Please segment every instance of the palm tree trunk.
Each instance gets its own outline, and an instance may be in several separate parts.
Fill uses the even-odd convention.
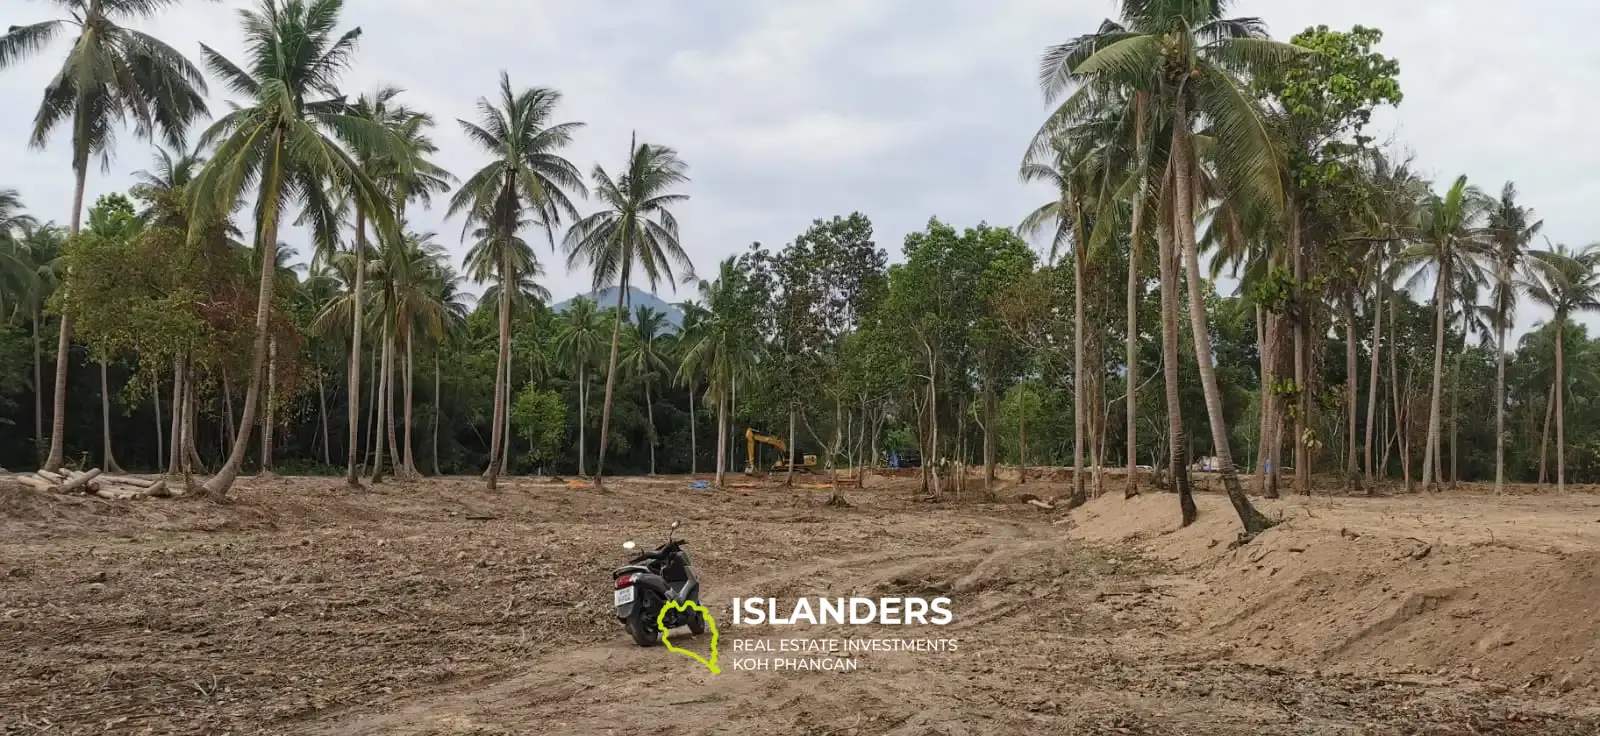
[[[1177,127],[1174,138],[1178,167],[1175,176],[1175,225],[1187,272],[1189,309],[1196,356],[1212,434],[1213,449],[1226,492],[1242,522],[1245,537],[1252,537],[1270,527],[1273,523],[1255,508],[1244,492],[1232,460],[1227,425],[1215,371],[1215,361],[1208,330],[1204,300],[1205,285],[1201,277],[1196,239],[1190,176],[1192,156],[1188,131],[1188,118],[1180,99],[1174,120]]]
[[[1496,438],[1495,445],[1496,465],[1495,492],[1497,496],[1503,492],[1504,476],[1506,380],[1506,310],[1502,303],[1496,317],[1496,381],[1495,394],[1496,416]],[[1499,282],[1503,289],[1509,289],[1510,285],[1504,262],[1502,261]]]
[[[657,441],[650,390],[650,383],[648,378],[645,382],[645,402],[647,410],[648,432],[648,438],[650,453],[650,467],[649,474],[652,476],[656,475],[656,447]]]
[[[510,267],[503,259],[499,266],[499,318],[498,353],[491,436],[491,448],[488,467],[487,488],[491,491],[496,491],[501,455],[504,450],[504,431],[508,375],[506,375],[506,361],[510,351],[510,298],[513,285],[509,276]]]
[[[787,448],[788,456],[787,460],[788,466],[786,475],[785,486],[792,486],[793,482],[795,458],[796,420],[796,413],[795,408],[792,404],[789,408],[789,420],[788,443]]]
[[[1307,323],[1312,317],[1307,311],[1298,315],[1294,323],[1293,348],[1293,366],[1295,378],[1296,409],[1292,441],[1295,467],[1295,491],[1309,495],[1311,488],[1311,458],[1305,441],[1310,409],[1308,375],[1309,327]],[[1296,284],[1302,285],[1306,283],[1306,262],[1298,208],[1291,203],[1289,236],[1291,241],[1290,252],[1293,263],[1293,274]]]
[[[367,415],[363,422],[367,430],[366,438],[362,451],[363,462],[370,464],[375,468],[376,440],[380,432],[379,418],[380,414],[379,400],[381,381],[381,339],[374,339],[369,371],[368,390]]]
[[[1072,256],[1074,263],[1074,328],[1073,412],[1074,428],[1072,493],[1067,504],[1070,509],[1086,503],[1087,499],[1083,474],[1083,444],[1087,418],[1084,360],[1084,274],[1087,258],[1087,240],[1084,236],[1084,226],[1081,204],[1078,194],[1074,192],[1069,195],[1073,212],[1074,248]]]
[[[414,391],[413,387],[414,369],[413,337],[408,329],[405,341],[406,350],[404,374],[404,406],[403,415],[404,425],[403,429],[404,437],[404,461],[407,473],[410,477],[414,478],[420,475],[415,466],[413,447],[413,405]]]
[[[186,370],[187,356],[181,354],[174,363],[174,386],[172,395],[171,428],[169,438],[167,475],[175,477],[180,474],[183,464],[182,460],[184,420],[188,391],[186,384]]]
[[[1566,315],[1558,314],[1555,321],[1556,330],[1555,343],[1555,368],[1556,380],[1554,384],[1556,424],[1556,463],[1557,493],[1565,493],[1565,426],[1564,403],[1565,386],[1564,363],[1564,351]]]
[[[73,329],[73,321],[70,314],[63,314],[60,320],[53,392],[53,409],[50,447],[43,469],[54,472],[59,470],[64,462],[64,445],[67,381],[67,373]],[[74,151],[74,167],[75,181],[73,207],[70,223],[69,236],[74,239],[80,234],[88,165],[88,148],[82,145],[81,151]],[[75,124],[81,124],[82,120],[75,120]]]
[[[264,219],[260,226],[261,272],[256,314],[250,385],[247,391],[239,432],[227,459],[217,473],[203,486],[207,495],[215,499],[225,498],[242,467],[260,398],[260,384],[267,355],[270,313],[276,269],[272,267],[275,263],[278,244],[278,222],[281,187],[283,132],[274,130],[269,161],[264,166],[262,188],[262,211]]]
[[[587,391],[588,387],[586,365],[579,365],[579,384],[578,389],[579,407],[578,444],[578,476],[585,476],[586,448],[586,429]]]
[[[1380,371],[1381,359],[1384,285],[1383,264],[1380,256],[1375,268],[1376,280],[1376,292],[1371,313],[1373,320],[1371,353],[1369,362],[1368,399],[1364,445],[1366,481],[1370,487],[1377,482],[1379,470],[1374,466],[1374,433],[1378,417],[1378,399],[1380,392]]]
[[[1258,318],[1263,324],[1262,347],[1260,351],[1261,381],[1261,407],[1258,469],[1260,474],[1258,488],[1265,498],[1278,498],[1277,480],[1278,449],[1281,445],[1279,434],[1280,417],[1277,405],[1278,397],[1274,390],[1277,379],[1277,365],[1282,332],[1281,321],[1277,315],[1258,308]]]
[[[1027,403],[1025,395],[1019,402],[1018,451],[1018,482],[1020,486],[1027,483],[1027,469],[1028,465],[1026,452],[1027,448],[1026,439],[1026,413]],[[1130,457],[1132,452],[1130,447]]]
[[[347,371],[348,417],[348,437],[346,483],[349,488],[360,488],[359,438],[362,421],[360,399],[363,334],[364,291],[366,263],[365,213],[362,204],[358,202],[355,209],[355,272],[352,299],[352,337]]]
[[[1431,491],[1437,489],[1439,459],[1437,455],[1441,428],[1442,378],[1443,374],[1448,285],[1450,277],[1449,260],[1447,255],[1440,258],[1440,265],[1435,292],[1435,331],[1434,360],[1427,441],[1424,451],[1422,474],[1424,487]]]
[[[390,354],[389,349],[390,344],[385,335],[379,337],[377,355],[380,361],[374,375],[375,393],[373,404],[373,415],[374,421],[372,437],[373,445],[373,463],[371,483],[377,484],[384,480],[384,461],[386,432],[384,422],[387,399],[390,394],[388,383],[390,374],[389,367]]]
[[[43,415],[42,356],[39,329],[40,316],[38,308],[34,308],[31,315],[33,355],[34,417],[33,456],[36,462],[39,460],[39,454],[43,446],[44,437],[43,428]]]
[[[435,353],[434,388],[432,398],[433,402],[432,441],[432,452],[433,474],[438,477],[442,475],[439,460],[439,426],[442,403],[440,387],[440,352],[436,347]]]
[[[499,469],[500,475],[509,475],[509,458],[512,452],[511,406],[514,400],[513,379],[513,353],[508,350],[505,359],[505,380],[506,384],[505,407],[502,432],[502,449]]]
[[[262,439],[260,465],[260,473],[265,476],[273,471],[273,430],[275,419],[276,398],[275,389],[276,382],[277,346],[276,337],[269,338],[268,353],[267,382],[266,389],[267,397],[262,422]]]
[[[1548,392],[1547,399],[1546,412],[1542,427],[1540,449],[1538,482],[1540,486],[1544,486],[1548,481],[1547,466],[1549,438],[1556,397],[1556,385],[1552,383]]]
[[[727,392],[723,391],[718,402],[718,420],[715,477],[718,488],[725,486],[727,443],[728,404],[729,400]]]
[[[403,479],[407,478],[406,469],[402,462],[397,434],[396,409],[395,395],[397,378],[396,363],[398,359],[397,339],[392,330],[386,340],[384,362],[384,394],[380,400],[385,408],[383,418],[391,467],[395,476]]]
[[[111,418],[111,411],[109,391],[108,370],[107,365],[104,361],[100,361],[100,375],[102,414],[103,448],[104,461],[107,472],[119,474],[123,472],[115,459],[112,447]]]
[[[317,375],[320,417],[320,432],[324,464],[331,469],[331,454],[330,437],[325,385],[325,381],[319,366]]]
[[[221,385],[224,408],[225,432],[226,442],[230,444],[234,441],[238,433],[235,421],[231,393],[231,380],[225,367],[221,372]]]
[[[1361,477],[1358,468],[1359,449],[1357,444],[1358,430],[1358,369],[1357,334],[1355,324],[1354,295],[1346,295],[1344,309],[1346,353],[1346,379],[1345,392],[1347,419],[1346,465],[1345,470],[1347,488],[1358,489],[1361,485]]]
[[[1173,244],[1174,229],[1171,192],[1164,192],[1158,228],[1158,253],[1162,314],[1163,372],[1168,423],[1169,463],[1174,488],[1179,496],[1182,526],[1188,526],[1197,519],[1198,513],[1193,497],[1188,474],[1185,433],[1182,421],[1179,385],[1180,374],[1177,275]],[[1176,156],[1169,156],[1163,189],[1171,183],[1176,162]]]
[[[157,457],[155,467],[159,468],[165,456],[163,432],[164,426],[161,414],[161,403],[160,382],[155,372],[151,371],[150,377],[152,386],[152,404],[154,409],[155,423],[155,438],[157,446]]]
[[[1454,364],[1451,391],[1451,429],[1450,448],[1451,462],[1449,487],[1455,490],[1459,481],[1459,429],[1460,393],[1461,375],[1465,353],[1465,333],[1463,333],[1463,339]]]
[[[1144,211],[1147,205],[1149,180],[1144,140],[1145,98],[1142,92],[1135,97],[1135,150],[1140,166],[1137,172],[1141,179],[1133,209],[1131,222],[1126,303],[1125,371],[1127,388],[1126,401],[1126,434],[1127,458],[1125,498],[1138,496],[1137,437],[1137,404],[1139,331],[1138,306],[1142,283],[1139,262]]]
[[[595,478],[595,487],[604,488],[603,469],[608,444],[609,424],[615,387],[622,321],[624,320],[624,300],[628,287],[627,265],[624,265],[617,287],[616,315],[610,353],[602,414],[602,424]]]
[[[689,412],[689,425],[691,445],[690,463],[691,477],[697,475],[697,415],[695,409],[696,382],[691,379],[688,392]]]

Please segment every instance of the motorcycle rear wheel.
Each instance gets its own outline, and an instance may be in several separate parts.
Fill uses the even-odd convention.
[[[659,645],[661,632],[657,627],[656,618],[663,602],[653,592],[643,589],[638,589],[638,602],[628,616],[625,627],[637,646],[650,647]]]

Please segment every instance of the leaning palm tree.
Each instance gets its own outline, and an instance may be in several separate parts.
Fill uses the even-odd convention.
[[[98,155],[107,166],[116,131],[130,121],[138,138],[161,138],[173,148],[181,148],[189,123],[206,114],[206,84],[199,70],[179,52],[149,34],[127,27],[127,22],[151,18],[177,0],[50,0],[71,17],[10,27],[0,39],[0,72],[43,50],[51,41],[75,28],[78,32],[58,72],[45,89],[30,138],[32,147],[43,149],[54,129],[69,125],[75,186],[69,233],[74,238],[81,231],[85,189],[90,159]],[[57,359],[51,443],[44,469],[58,470],[64,461],[64,449],[67,359]],[[60,320],[57,356],[67,356],[72,333],[72,319]]]
[[[1533,302],[1552,311],[1555,376],[1553,389],[1556,430],[1557,490],[1562,493],[1565,487],[1565,396],[1566,391],[1565,358],[1566,327],[1572,317],[1584,312],[1600,311],[1600,242],[1576,251],[1557,245],[1553,250],[1530,252],[1533,274],[1522,281],[1522,286]]]
[[[1517,203],[1517,191],[1514,183],[1506,182],[1488,217],[1488,228],[1493,247],[1491,258],[1495,268],[1493,299],[1491,318],[1495,334],[1496,358],[1496,386],[1495,390],[1496,422],[1495,460],[1496,466],[1495,493],[1502,493],[1504,481],[1506,378],[1507,347],[1506,336],[1513,321],[1516,302],[1515,276],[1521,272],[1529,243],[1542,229],[1543,221],[1534,221],[1534,211]]]
[[[1439,475],[1442,387],[1447,320],[1453,296],[1460,290],[1451,286],[1474,274],[1478,268],[1478,261],[1488,248],[1481,224],[1492,206],[1492,200],[1467,182],[1467,176],[1459,176],[1443,195],[1433,194],[1423,203],[1418,230],[1418,241],[1401,255],[1401,263],[1417,267],[1408,285],[1416,288],[1430,274],[1434,276],[1435,324],[1434,359],[1427,442],[1424,450],[1423,483],[1430,491],[1436,488]]]
[[[667,372],[666,352],[663,343],[663,333],[665,329],[665,314],[641,305],[636,308],[634,320],[630,322],[630,332],[621,361],[622,366],[629,374],[640,378],[644,388],[644,400],[647,411],[648,435],[650,450],[650,475],[656,475],[656,446],[659,440],[655,426],[651,390],[654,383]]]
[[[1121,24],[1106,21],[1094,36],[1050,48],[1041,62],[1041,81],[1048,95],[1076,87],[1052,115],[1040,137],[1067,124],[1095,117],[1102,102],[1108,98],[1158,100],[1161,107],[1152,113],[1171,122],[1166,172],[1170,211],[1160,215],[1172,228],[1174,261],[1181,257],[1188,279],[1192,329],[1216,456],[1229,498],[1241,518],[1246,538],[1268,528],[1270,521],[1250,504],[1234,470],[1209,342],[1199,273],[1195,207],[1201,159],[1195,148],[1195,121],[1207,121],[1208,159],[1221,188],[1232,196],[1253,198],[1265,210],[1284,210],[1281,157],[1253,95],[1246,90],[1250,77],[1282,70],[1302,51],[1298,47],[1269,40],[1259,19],[1225,17],[1228,0],[1201,3],[1169,1],[1123,0]],[[1163,270],[1163,288],[1176,289],[1176,272]]]
[[[577,217],[569,193],[587,195],[581,173],[558,152],[571,142],[572,135],[583,123],[552,123],[552,116],[562,97],[559,92],[547,88],[513,89],[506,73],[501,71],[499,104],[486,98],[478,99],[479,123],[457,120],[468,138],[492,157],[490,162],[467,178],[450,201],[449,214],[468,214],[467,230],[480,225],[484,233],[483,242],[494,244],[495,264],[501,284],[518,283],[509,259],[521,226],[533,220],[542,225],[553,248],[553,230],[567,217]],[[509,389],[502,369],[497,369],[488,487],[494,489],[505,442],[506,407]],[[500,290],[500,318],[499,346],[501,368],[510,354],[510,288]]]
[[[315,243],[333,243],[337,225],[329,189],[354,188],[382,231],[395,232],[394,216],[381,204],[386,199],[337,140],[361,141],[362,147],[397,154],[391,138],[381,127],[351,115],[334,84],[349,62],[361,29],[336,32],[343,0],[263,0],[256,10],[240,10],[249,56],[243,68],[202,44],[207,67],[249,102],[216,121],[202,136],[202,145],[215,144],[213,155],[195,183],[194,219],[214,218],[231,211],[251,187],[255,189],[256,247],[263,249],[260,262],[275,262],[282,212],[297,202],[313,228]],[[268,338],[268,321],[275,281],[272,269],[262,269],[255,322],[252,371],[239,432],[226,462],[203,487],[210,496],[226,495],[242,466],[255,416]]]
[[[577,221],[568,232],[564,241],[569,269],[586,263],[591,271],[594,290],[613,285],[617,288],[617,308],[608,367],[595,481],[597,487],[603,487],[603,473],[624,312],[624,301],[631,285],[635,264],[641,269],[652,292],[663,279],[674,285],[673,263],[687,273],[693,273],[692,263],[679,242],[678,222],[669,208],[689,197],[670,191],[676,186],[688,182],[687,167],[673,148],[641,143],[631,139],[627,165],[616,181],[598,164],[592,171],[596,193],[606,208]]]
[[[602,345],[601,327],[597,306],[594,301],[579,296],[569,304],[564,316],[555,333],[553,346],[557,359],[570,370],[577,383],[578,417],[578,472],[580,476],[585,475],[587,453],[586,448],[589,371],[593,368]]]

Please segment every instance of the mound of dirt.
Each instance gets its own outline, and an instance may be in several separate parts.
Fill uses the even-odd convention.
[[[1155,493],[1130,500],[1105,496],[1082,508],[1073,535],[1097,543],[1136,542],[1145,553],[1187,572],[1175,599],[1174,614],[1192,634],[1229,649],[1240,660],[1346,672],[1436,673],[1506,685],[1570,691],[1600,688],[1600,514],[1593,498],[1494,499],[1490,497],[1438,499],[1335,499],[1256,501],[1279,524],[1244,548],[1228,549],[1239,522],[1223,497],[1200,495],[1201,520],[1180,530],[1176,497]]]

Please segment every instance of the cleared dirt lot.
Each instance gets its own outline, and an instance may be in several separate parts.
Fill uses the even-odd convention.
[[[914,502],[910,480],[883,480],[847,492],[854,508],[825,507],[826,491],[783,488],[693,489],[686,478],[618,479],[606,493],[516,478],[491,495],[474,478],[391,483],[354,495],[332,479],[291,478],[243,484],[237,504],[222,507],[191,500],[116,502],[0,491],[0,733],[471,734],[889,734],[1122,733],[1149,734],[1594,734],[1600,724],[1600,501],[1591,495],[1494,497],[1471,493],[1374,499],[1296,498],[1265,505],[1283,523],[1244,548],[1229,549],[1236,521],[1221,497],[1201,495],[1202,522],[1177,531],[1176,500],[1162,493],[1124,501],[1118,490],[1069,515],[1014,502],[1019,490],[1048,497],[1063,490],[1052,482],[1002,489],[1000,504]],[[958,639],[956,652],[858,652],[855,671],[732,671],[714,675],[685,657],[634,647],[608,613],[609,568],[622,561],[622,539],[656,543],[671,519],[680,519],[723,639],[937,637]],[[733,627],[726,622],[732,597],[946,595],[954,601],[955,622],[935,632],[878,627]]]

